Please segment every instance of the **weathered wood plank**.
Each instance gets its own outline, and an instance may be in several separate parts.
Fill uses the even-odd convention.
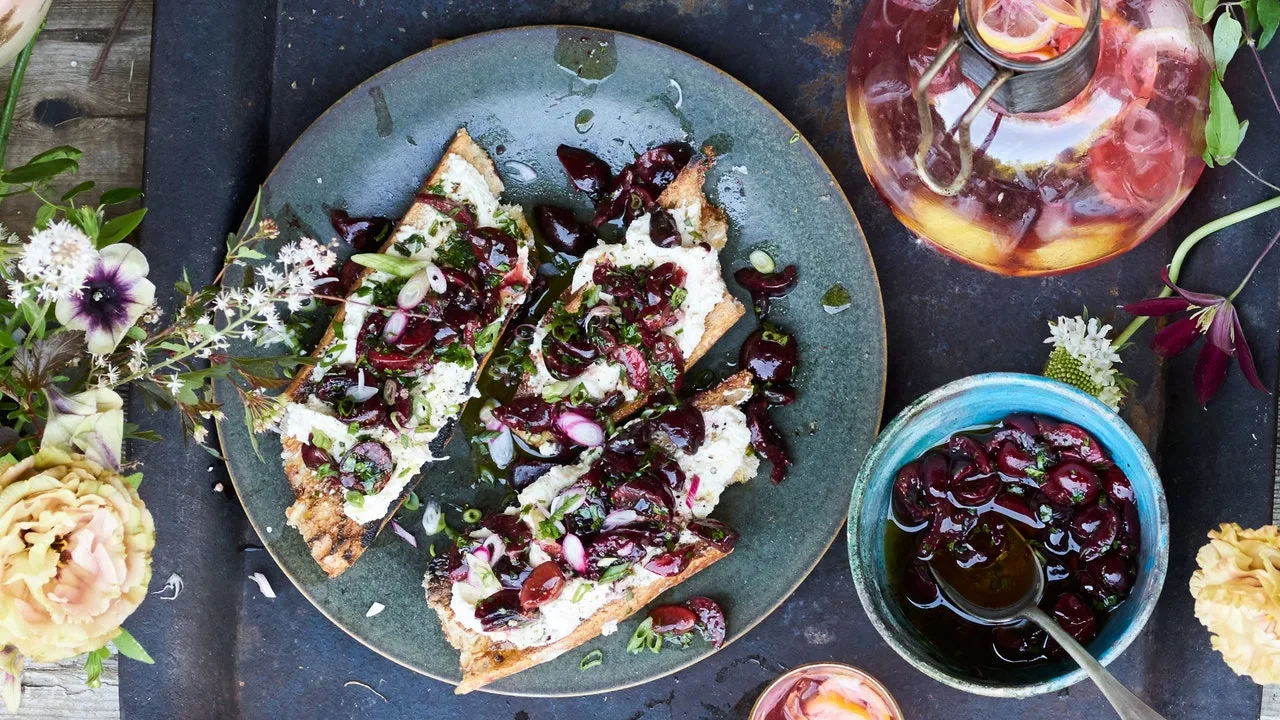
[[[100,688],[91,690],[85,686],[82,660],[78,658],[58,663],[28,663],[23,676],[24,694],[19,717],[34,720],[118,720],[120,716],[117,659],[113,655],[104,662]]]
[[[12,166],[49,147],[66,144],[83,149],[80,178],[96,180],[100,188],[141,185],[152,10],[152,0],[137,0],[122,24],[101,75],[92,83],[88,78],[124,0],[57,0],[52,7],[45,32],[32,55],[10,140],[7,165]],[[104,662],[101,688],[90,691],[85,685],[81,658],[51,664],[29,663],[23,676],[25,690],[20,717],[38,720],[119,720],[118,662],[114,656]],[[15,198],[0,205],[0,222],[25,233],[36,205],[31,198]],[[0,94],[7,87],[9,67],[0,68]]]

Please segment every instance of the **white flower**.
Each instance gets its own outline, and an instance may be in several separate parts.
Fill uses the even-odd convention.
[[[9,289],[9,300],[16,305],[20,304],[31,297],[28,287],[20,283],[14,282]]]
[[[1071,317],[1060,316],[1056,322],[1049,322],[1050,336],[1044,342],[1054,346],[1045,369],[1046,376],[1075,386],[1093,395],[1114,410],[1118,409],[1124,397],[1124,383],[1128,380],[1113,366],[1123,362],[1108,336],[1112,328],[1108,325],[1103,325],[1095,318]]]
[[[85,284],[86,279],[99,260],[99,253],[95,250],[89,237],[82,230],[64,220],[52,223],[47,227],[32,234],[24,247],[18,268],[28,280],[39,283],[38,294],[44,299],[63,299],[77,295]]]
[[[98,389],[67,396],[51,387],[44,390],[50,408],[48,420],[41,441],[41,450],[53,448],[69,452],[81,452],[89,459],[105,467],[120,470],[124,419],[122,398],[111,389]]]
[[[95,354],[106,354],[112,352],[128,332],[153,305],[156,287],[146,278],[150,266],[142,252],[126,244],[116,244],[103,249],[96,257],[96,263],[88,274],[81,279],[85,291],[75,295],[63,297],[58,300],[55,311],[58,321],[69,330],[84,330],[88,350]]]
[[[176,397],[181,393],[184,387],[184,381],[175,373],[170,375],[165,384],[170,393]]]
[[[192,439],[198,444],[204,444],[207,438],[208,432],[207,428],[201,425],[197,425],[192,430]]]

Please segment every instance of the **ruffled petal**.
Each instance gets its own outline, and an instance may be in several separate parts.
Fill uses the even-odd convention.
[[[126,281],[132,281],[147,277],[149,270],[149,264],[144,254],[136,248],[124,243],[117,243],[101,250],[101,267],[109,271],[113,269],[120,279]]]

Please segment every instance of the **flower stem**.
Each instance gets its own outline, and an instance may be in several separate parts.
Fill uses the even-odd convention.
[[[44,20],[40,26],[24,48],[16,58],[9,85],[6,91],[3,109],[0,113],[0,168],[2,168],[24,77],[35,45],[44,27]]]
[[[1175,283],[1179,280],[1181,268],[1191,250],[1203,239],[1223,229],[1257,216],[1280,208],[1280,195],[1218,218],[1198,228],[1186,237],[1178,246],[1168,267],[1170,282]],[[1148,319],[1145,315],[1133,319],[1115,339],[1112,344],[1116,349],[1125,344]],[[1172,294],[1172,290],[1165,286],[1157,297],[1167,297]]]
[[[1280,239],[1280,232],[1277,232],[1261,253],[1239,284],[1226,299],[1233,302],[1236,297],[1244,288],[1263,260]]]

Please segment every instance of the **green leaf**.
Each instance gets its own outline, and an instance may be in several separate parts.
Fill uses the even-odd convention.
[[[134,326],[129,328],[126,334],[129,339],[144,341],[147,337],[146,331],[137,326]]]
[[[111,205],[126,202],[142,195],[142,190],[135,188],[114,188],[104,192],[100,197],[99,204],[104,205]]]
[[[1256,0],[1256,20],[1261,29],[1261,33],[1257,45],[1259,49],[1265,49],[1274,37],[1280,25],[1280,0]]]
[[[81,206],[76,208],[68,214],[68,219],[83,230],[89,237],[97,237],[99,232],[100,220],[97,209],[86,206]]]
[[[128,631],[121,627],[120,632],[112,641],[112,643],[120,654],[133,660],[147,664],[154,664],[154,660]]]
[[[73,187],[62,195],[61,200],[65,202],[69,201],[81,193],[89,191],[95,187],[95,181],[85,181]]]
[[[0,180],[7,184],[30,184],[50,179],[60,174],[71,171],[78,171],[78,163],[74,160],[67,158],[60,158],[31,163],[4,173],[0,175]]]
[[[53,205],[45,204],[40,206],[37,210],[34,218],[33,227],[39,229],[47,227],[50,222],[53,218],[57,211],[57,207]]]
[[[427,266],[428,262],[424,260],[417,260],[393,255],[378,253],[362,253],[351,256],[350,260],[359,265],[404,278],[410,277]]]
[[[266,255],[259,251],[248,247],[243,247],[237,252],[236,259],[242,259],[261,260],[266,258]]]
[[[86,675],[86,686],[92,689],[98,689],[101,685],[101,674],[103,667],[103,662],[109,655],[109,650],[104,647],[87,653],[84,667]]]
[[[139,488],[143,478],[143,472],[136,472],[124,477],[124,479],[129,485],[135,489]]]
[[[114,218],[103,225],[98,238],[98,247],[104,247],[125,239],[141,222],[147,211],[146,207]]]
[[[1240,45],[1243,34],[1243,26],[1229,13],[1222,13],[1218,18],[1215,24],[1213,34],[1213,45],[1215,64],[1219,78],[1224,78],[1227,67]]]
[[[0,347],[7,348],[16,348],[17,344],[12,335],[7,331],[0,329]]]
[[[1218,0],[1192,0],[1192,7],[1196,15],[1203,23],[1207,24],[1212,18],[1218,7]]]
[[[1210,111],[1205,130],[1206,149],[1205,154],[1206,163],[1211,166],[1229,163],[1236,153],[1242,140],[1247,125],[1239,122],[1230,99],[1217,76],[1213,74],[1210,78]]]
[[[53,147],[43,151],[32,157],[26,164],[29,165],[43,161],[57,159],[65,159],[78,160],[83,156],[83,152],[77,148],[67,145]]]

